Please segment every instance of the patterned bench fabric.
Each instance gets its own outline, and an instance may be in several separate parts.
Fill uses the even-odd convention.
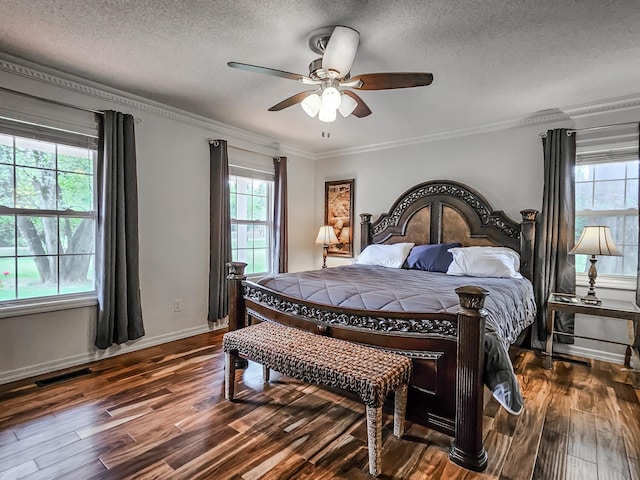
[[[224,334],[223,347],[225,352],[235,351],[255,361],[284,374],[305,382],[330,386],[345,390],[358,395],[365,405],[376,408],[382,406],[388,394],[409,381],[411,370],[411,360],[400,355],[341,340],[314,334],[298,329],[281,325],[271,322],[265,322]]]

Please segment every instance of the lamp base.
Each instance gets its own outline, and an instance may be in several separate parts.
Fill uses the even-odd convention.
[[[585,304],[594,305],[600,305],[603,303],[600,299],[590,292],[585,296],[581,298],[581,302]]]

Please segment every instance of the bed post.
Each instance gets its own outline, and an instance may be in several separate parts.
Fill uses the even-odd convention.
[[[361,241],[360,252],[367,246],[371,243],[371,220],[372,214],[365,213],[360,214],[361,220]]]
[[[481,287],[473,286],[463,286],[455,290],[459,297],[461,307],[458,311],[457,372],[455,436],[449,452],[449,458],[455,463],[472,471],[483,471],[487,466],[488,457],[483,444],[483,397],[484,341],[485,319],[484,303],[485,298],[489,292]]]
[[[242,281],[246,279],[244,271],[247,264],[243,262],[227,262],[228,272],[227,278],[228,284],[228,296],[229,294],[228,316],[229,332],[244,327],[244,299],[242,291]]]
[[[533,282],[533,271],[535,252],[535,231],[537,210],[527,209],[520,212],[522,216],[520,245],[521,259],[521,263],[520,270],[523,276]]]

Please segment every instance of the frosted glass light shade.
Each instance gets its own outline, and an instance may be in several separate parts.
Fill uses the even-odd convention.
[[[342,99],[339,91],[334,87],[329,86],[323,90],[322,95],[322,105],[331,108],[335,110],[340,106]]]
[[[574,248],[569,251],[568,254],[581,254],[594,255],[617,256],[622,256],[623,254],[615,244],[612,238],[610,227],[606,226],[585,226],[579,239]]]
[[[308,115],[313,118],[317,115],[321,107],[322,103],[321,97],[318,94],[314,93],[309,95],[301,102],[301,106],[304,111]]]
[[[327,245],[336,244],[340,243],[336,235],[332,226],[329,225],[325,225],[320,227],[317,237],[314,243],[316,244]]]
[[[327,106],[323,103],[319,112],[318,117],[321,122],[329,123],[336,120],[336,109]]]
[[[355,109],[358,105],[355,99],[343,93],[341,96],[342,101],[339,107],[339,111],[343,117],[347,117],[352,114]]]

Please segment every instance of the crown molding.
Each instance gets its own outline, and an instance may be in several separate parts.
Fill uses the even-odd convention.
[[[640,107],[640,94],[633,94],[600,101],[569,107],[563,109],[572,119],[576,119],[599,114],[615,111],[622,111]]]
[[[553,110],[552,112],[546,111],[534,114],[525,118],[518,118],[470,127],[403,139],[389,142],[367,145],[345,149],[322,152],[316,155],[316,159],[324,159],[344,155],[352,155],[387,149],[403,147],[425,143],[494,132],[514,128],[524,127],[554,122],[567,121],[572,119],[565,112]]]
[[[176,108],[95,82],[17,57],[4,53],[0,53],[0,71],[6,72],[95,98],[182,123],[198,127],[210,132],[209,136],[214,135],[229,139],[231,143],[237,144],[243,148],[251,149],[257,153],[273,156],[279,155],[286,151],[301,157],[315,159],[315,154],[290,146],[282,144],[268,137],[264,136]]]

